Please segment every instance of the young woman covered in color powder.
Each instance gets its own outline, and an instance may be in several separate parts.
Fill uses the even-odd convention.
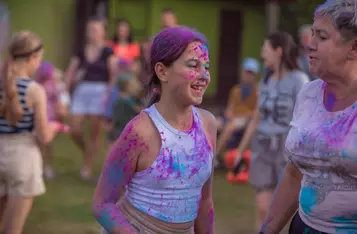
[[[43,86],[45,90],[47,99],[47,115],[49,121],[58,121],[59,119],[58,112],[58,108],[60,104],[61,106],[60,99],[60,94],[59,89],[55,75],[56,75],[55,71],[55,67],[49,62],[46,61],[41,63],[40,67],[36,70],[36,81]],[[52,179],[56,176],[52,166],[53,156],[52,145],[53,144],[49,143],[41,146],[44,162],[44,177],[47,179]],[[68,128],[65,129],[68,130]]]
[[[55,136],[57,132],[63,130],[64,126],[56,122],[49,122],[47,111],[47,102],[46,93],[43,87],[30,78],[38,68],[41,62],[43,54],[43,46],[39,37],[33,33],[24,31],[14,35],[10,43],[8,50],[8,58],[2,75],[0,81],[0,205],[0,216],[3,220],[5,229],[5,233],[17,234],[21,234],[26,219],[32,206],[33,198],[46,192],[42,176],[42,161],[41,154],[36,139],[43,144],[48,144]],[[6,197],[6,205],[2,202]]]
[[[80,172],[82,178],[86,180],[91,178],[92,174],[92,169],[95,157],[99,149],[103,124],[105,105],[115,81],[117,60],[113,54],[113,50],[105,45],[105,38],[106,24],[104,20],[100,18],[90,18],[87,24],[87,43],[72,59],[67,72],[67,81],[68,89],[73,91],[72,95],[71,110],[71,132],[73,140],[84,154],[84,160],[82,168]],[[85,119],[89,121],[90,128],[88,142],[84,138],[84,123]]]
[[[264,78],[260,82],[258,94],[258,106],[246,130],[238,148],[239,152],[245,151],[254,134],[251,149],[252,153],[251,160],[251,165],[249,173],[249,181],[255,188],[256,192],[255,196],[256,202],[256,229],[258,231],[264,219],[273,195],[273,192],[286,165],[286,160],[284,156],[284,147],[285,139],[290,129],[289,123],[291,119],[297,95],[302,85],[308,82],[308,78],[306,74],[298,70],[297,60],[298,54],[298,47],[289,33],[281,32],[271,34],[267,37],[262,48],[261,55],[264,61],[264,65],[270,72],[266,73]],[[240,152],[237,157],[237,163],[242,158]],[[235,169],[239,168],[240,162]]]
[[[308,46],[310,69],[313,74],[320,78],[303,86],[298,96],[291,125],[291,129],[286,141],[286,153],[290,160],[283,177],[277,189],[261,233],[279,233],[291,217],[295,214],[290,227],[290,234],[297,234],[305,233],[314,234],[357,234],[357,99],[357,5],[355,0],[339,0],[337,1],[327,1],[316,9],[312,30],[313,36]]]
[[[169,233],[200,234],[213,233],[214,212],[212,198],[212,164],[216,138],[216,120],[212,114],[195,106],[201,104],[204,93],[210,81],[208,50],[206,46],[206,41],[201,34],[186,27],[176,27],[162,30],[154,38],[151,50],[151,68],[152,74],[149,85],[150,90],[154,90],[149,107],[143,111],[127,124],[108,157],[95,192],[93,203],[93,212],[98,221],[108,233]],[[117,202],[127,186],[125,195]]]

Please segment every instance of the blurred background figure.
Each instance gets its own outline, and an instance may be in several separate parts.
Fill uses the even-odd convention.
[[[3,63],[2,55],[3,55],[4,50],[6,47],[6,42],[7,44],[10,28],[10,21],[9,12],[8,8],[4,2],[0,1],[0,68],[2,67]]]
[[[230,91],[230,93],[227,106],[224,112],[223,116],[217,118],[218,124],[218,129],[220,133],[219,137],[218,137],[216,153],[219,161],[222,159],[220,155],[225,149],[227,145],[231,140],[235,143],[233,147],[237,147],[237,143],[243,134],[249,120],[252,117],[257,104],[257,87],[256,83],[260,69],[259,62],[253,58],[246,58],[241,65],[241,78],[240,83],[234,86]]]
[[[65,117],[66,113],[66,107],[61,100],[61,93],[59,83],[60,78],[55,76],[61,75],[56,71],[54,66],[49,62],[46,61],[41,63],[40,67],[36,70],[35,78],[38,83],[42,85],[46,93],[47,101],[47,115],[49,121],[63,121]],[[43,157],[44,169],[44,175],[45,179],[52,179],[55,177],[55,173],[53,169],[53,148],[52,143],[44,144],[40,143]]]
[[[106,104],[104,118],[105,116],[105,128],[107,132],[107,142],[110,146],[116,139],[113,139],[112,135],[113,117],[114,105],[120,96],[121,95],[120,93],[122,89],[121,85],[124,84],[127,86],[129,86],[124,83],[132,79],[137,79],[136,77],[137,75],[132,68],[133,68],[133,63],[135,63],[134,61],[130,61],[126,59],[119,59],[117,65],[118,70],[117,74],[115,78],[115,85],[112,87],[111,92]],[[125,88],[126,91],[129,88]],[[122,81],[125,80],[125,82]]]
[[[117,98],[113,104],[113,109],[108,128],[108,144],[110,149],[113,143],[117,140],[127,124],[133,118],[144,108],[143,91],[143,87],[141,82],[136,77],[131,75],[132,74],[124,73],[119,76],[118,82],[119,94]]]
[[[113,54],[113,50],[105,45],[106,22],[103,18],[92,17],[87,24],[87,42],[84,48],[72,57],[71,62],[67,71],[67,81],[68,89],[72,91],[71,116],[71,131],[73,139],[84,155],[84,159],[80,174],[83,179],[87,180],[91,178],[94,159],[97,156],[101,140],[101,131],[103,124],[103,120],[106,102],[110,94],[111,89],[115,83],[115,78],[117,67],[117,59]],[[84,138],[84,121],[89,120],[89,138],[87,142]]]
[[[116,24],[114,38],[113,36],[113,41],[108,42],[108,43],[112,48],[114,53],[119,59],[123,59],[129,61],[127,62],[131,62],[139,58],[140,54],[140,47],[138,43],[134,42],[133,34],[132,29],[129,23],[126,19],[118,19]]]
[[[162,10],[161,15],[161,24],[162,28],[173,27],[177,26],[177,18],[174,11],[170,8],[166,8]]]
[[[42,161],[40,151],[37,144],[37,140],[42,144],[49,144],[58,132],[63,131],[64,126],[48,116],[48,113],[46,92],[42,86],[32,80],[31,78],[39,67],[43,56],[43,45],[41,39],[34,33],[27,31],[23,31],[15,34],[10,42],[8,49],[8,56],[0,84],[0,195],[0,223],[4,223],[4,232],[7,234],[22,234],[23,228],[28,215],[32,207],[33,197],[45,194],[45,187],[42,175]]]
[[[300,55],[298,59],[298,64],[301,70],[307,74],[309,78],[310,81],[317,79],[317,77],[311,73],[309,68],[308,51],[308,44],[310,41],[312,37],[311,25],[304,25],[300,27],[298,32],[300,45]]]
[[[261,56],[264,62],[264,66],[270,71],[260,81],[258,105],[239,145],[235,171],[236,173],[242,162],[241,158],[243,154],[248,147],[252,139],[252,148],[251,165],[249,173],[249,182],[255,187],[256,219],[256,230],[259,230],[265,217],[275,189],[279,181],[279,177],[283,172],[286,165],[286,160],[284,156],[284,150],[285,140],[290,128],[290,123],[297,95],[301,87],[309,81],[307,75],[299,70],[297,62],[298,54],[298,47],[291,35],[285,32],[276,32],[266,37],[261,52]]]

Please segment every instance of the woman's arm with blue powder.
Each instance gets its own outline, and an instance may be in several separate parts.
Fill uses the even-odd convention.
[[[107,158],[95,191],[92,207],[94,215],[98,221],[108,233],[114,234],[121,233],[129,234],[138,232],[131,226],[116,204],[125,189],[125,187],[131,180],[136,170],[136,166],[138,158],[147,148],[145,143],[140,134],[140,128],[142,131],[144,124],[140,115],[139,115],[128,123],[123,132],[113,147]]]

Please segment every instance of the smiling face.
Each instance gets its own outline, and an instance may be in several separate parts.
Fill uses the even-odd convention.
[[[185,105],[198,105],[202,103],[204,94],[210,82],[209,63],[209,56],[207,47],[200,42],[192,42],[187,47],[180,57],[169,67],[165,67],[161,80],[162,88],[164,90],[170,95],[174,95],[174,99]]]
[[[350,42],[346,42],[342,37],[341,33],[335,28],[331,19],[327,16],[316,17],[316,18],[312,27],[312,38],[309,44],[309,57],[310,71],[314,74],[318,76],[323,79],[327,77],[331,76],[331,74],[339,74],[343,70],[344,70],[347,63],[347,59],[348,55],[351,51],[353,40]]]

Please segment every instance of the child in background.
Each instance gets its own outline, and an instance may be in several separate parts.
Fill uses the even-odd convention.
[[[127,123],[139,113],[144,107],[144,103],[141,98],[143,91],[143,87],[141,83],[137,77],[127,74],[123,74],[119,76],[118,85],[119,91],[119,95],[113,106],[113,110],[111,118],[111,122],[112,122],[108,136],[108,143],[110,149],[111,145],[117,140]]]
[[[58,121],[60,117],[64,117],[58,114],[61,110],[65,109],[60,101],[60,95],[59,88],[57,82],[59,73],[56,73],[56,69],[51,63],[47,62],[42,62],[35,75],[36,77],[36,81],[43,86],[46,92],[47,98],[47,113],[49,121]],[[52,166],[53,160],[53,155],[52,144],[45,145],[41,145],[41,149],[43,157],[44,167],[44,178],[47,180],[53,179],[55,177],[55,173]],[[68,132],[69,130],[66,124],[63,131]]]
[[[63,72],[58,69],[55,68],[54,74],[54,78],[56,82],[57,86],[57,89],[59,93],[59,99],[57,103],[56,104],[56,112],[58,120],[63,123],[66,119],[68,115],[68,110],[70,103],[70,95],[66,88],[66,85],[63,79]]]
[[[119,95],[119,90],[118,85],[117,85],[113,87],[112,88],[108,97],[105,104],[105,109],[104,116],[105,118],[104,127],[108,135],[110,134],[112,124],[112,120],[111,119],[113,110],[113,106]],[[117,62],[118,69],[117,80],[119,80],[121,76],[129,77],[133,77],[132,66],[133,62],[125,59],[118,59],[118,64]],[[115,83],[118,84],[118,81]]]

